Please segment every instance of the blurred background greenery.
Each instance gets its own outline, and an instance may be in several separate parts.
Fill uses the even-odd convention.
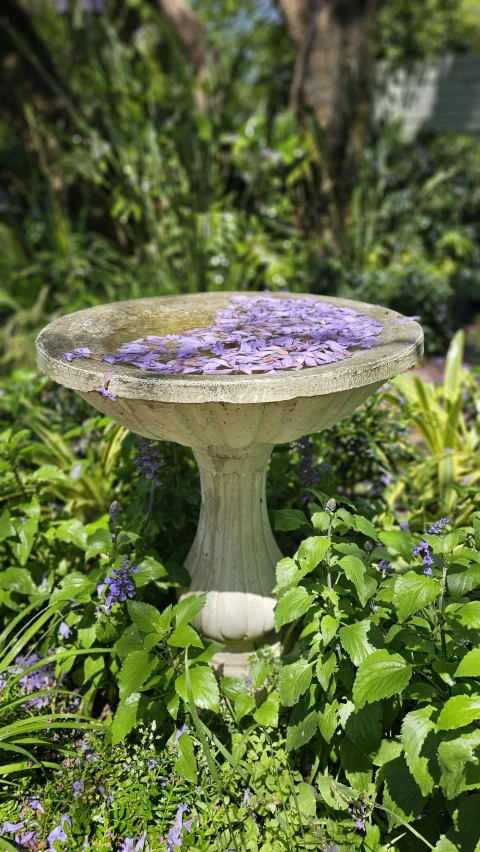
[[[480,52],[479,3],[454,0],[351,0],[333,3],[214,0],[109,0],[9,0],[2,4],[0,110],[0,326],[3,371],[34,364],[33,343],[36,332],[56,315],[106,301],[156,295],[226,289],[307,291],[374,301],[422,318],[429,352],[443,352],[455,329],[470,321],[479,307],[480,144],[473,136],[425,131],[407,143],[398,124],[372,124],[369,113],[375,60],[382,59],[389,70],[452,53]]]

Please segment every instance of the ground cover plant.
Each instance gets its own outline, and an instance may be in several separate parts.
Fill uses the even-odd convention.
[[[400,422],[395,427],[396,452],[382,452],[379,426],[393,409],[390,388],[370,401],[353,423],[339,424],[327,435],[275,451],[270,472],[270,501],[278,494],[274,522],[285,557],[277,566],[276,621],[285,638],[282,665],[258,651],[245,680],[215,678],[207,662],[218,646],[206,643],[188,623],[203,599],[175,602],[174,588],[186,582],[181,560],[189,548],[184,523],[173,524],[171,497],[180,470],[185,486],[176,494],[177,514],[197,517],[198,477],[187,450],[142,442],[96,414],[84,427],[87,440],[79,443],[78,420],[91,412],[67,391],[48,388],[48,410],[38,403],[48,387],[45,379],[19,374],[0,401],[4,418],[1,532],[2,564],[0,575],[2,616],[9,639],[2,662],[2,742],[0,816],[3,848],[114,850],[234,849],[269,850],[474,850],[479,842],[474,816],[480,780],[476,774],[478,679],[477,669],[480,513],[473,488],[465,520],[434,523],[444,510],[441,493],[410,492],[407,500],[397,485],[425,460]],[[353,432],[356,441],[379,438],[377,456],[349,457]],[[341,491],[344,465],[353,465],[361,487]],[[88,489],[94,470],[103,466],[107,494]],[[463,414],[474,429],[475,413],[462,390]],[[461,519],[465,485],[453,481]],[[392,427],[386,424],[385,448],[391,448]],[[388,495],[390,488],[404,496],[395,504]],[[328,462],[317,457],[329,443]],[[113,452],[111,468],[104,461]]]

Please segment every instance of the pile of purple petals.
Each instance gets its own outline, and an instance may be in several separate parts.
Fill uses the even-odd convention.
[[[113,354],[94,355],[86,346],[64,354],[64,358],[70,361],[76,358],[92,358],[112,364],[131,364],[145,370],[166,374],[194,374],[269,373],[280,370],[293,370],[330,364],[351,356],[353,348],[367,349],[374,346],[383,327],[380,322],[350,308],[340,307],[310,297],[295,299],[236,295],[232,297],[228,306],[216,313],[213,323],[207,327],[191,329],[183,333],[160,336],[151,335],[124,344]]]

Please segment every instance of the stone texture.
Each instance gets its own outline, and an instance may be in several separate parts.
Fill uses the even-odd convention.
[[[65,361],[62,353],[87,345],[94,353],[111,352],[124,342],[149,334],[164,334],[210,323],[216,310],[228,304],[230,292],[142,300],[114,304],[82,311],[59,319],[42,331],[37,340],[38,364],[52,379],[73,389],[102,412],[145,438],[175,441],[193,448],[201,475],[202,505],[196,538],[186,562],[192,585],[183,594],[208,592],[207,604],[194,623],[206,636],[224,642],[227,649],[213,660],[228,675],[241,675],[256,641],[272,637],[274,600],[270,592],[275,582],[274,566],[281,556],[269,525],[265,494],[266,467],[274,444],[288,442],[329,427],[350,414],[387,379],[413,365],[423,353],[421,328],[415,321],[396,325],[397,313],[354,301],[331,299],[325,301],[358,309],[379,319],[385,327],[375,348],[355,352],[350,359],[327,366],[261,376],[168,376],[143,372],[129,365],[118,366],[108,388],[118,396],[114,402],[91,389],[102,384],[108,363],[88,360]]]

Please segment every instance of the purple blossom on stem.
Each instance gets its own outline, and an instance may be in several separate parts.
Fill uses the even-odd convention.
[[[158,448],[154,445],[152,441],[146,440],[141,443],[139,451],[133,462],[140,474],[144,475],[147,480],[153,481],[156,486],[161,486],[162,482],[158,473],[161,468],[165,466],[165,462],[161,458]]]
[[[59,626],[59,632],[62,637],[66,639],[68,639],[72,633],[71,629],[65,621],[62,621]]]
[[[97,585],[97,592],[100,596],[107,585],[108,589],[105,601],[105,607],[107,614],[111,613],[113,605],[134,598],[136,593],[136,589],[131,577],[131,573],[138,573],[140,569],[136,566],[132,566],[127,555],[124,555],[120,568],[117,569],[113,568],[110,575],[106,577],[104,582]]]
[[[60,824],[52,830],[48,836],[49,852],[55,852],[55,848],[54,843],[58,841],[59,842],[63,843],[67,841],[67,835],[65,831],[65,824],[71,825],[71,817],[67,814],[61,816]]]
[[[279,370],[296,370],[330,364],[352,356],[352,349],[368,349],[375,346],[383,327],[380,322],[360,312],[310,297],[287,298],[264,295],[252,296],[238,295],[232,297],[227,307],[217,312],[211,326],[189,329],[180,334],[152,335],[125,343],[114,353],[92,356],[113,364],[131,364],[142,369],[164,374],[191,374],[270,373]],[[85,347],[63,355],[69,361],[79,357],[90,357],[91,353]],[[94,390],[113,399],[106,382],[103,387]]]
[[[451,518],[445,517],[435,522],[428,528],[427,533],[431,535],[442,535],[450,522],[451,524]]]
[[[394,569],[391,565],[389,560],[385,559],[381,559],[378,563],[378,566],[379,570],[384,571],[388,573],[394,573]]]
[[[145,846],[146,838],[146,830],[145,830],[136,843],[134,838],[126,837],[119,851],[120,852],[143,852]]]
[[[400,525],[399,523],[400,529],[404,532],[410,532],[410,525],[408,521],[400,521]]]
[[[189,732],[189,728],[185,723],[181,728],[176,730],[175,735],[174,745],[176,746],[182,734],[187,733]]]
[[[78,799],[82,794],[84,791],[84,785],[82,781],[78,780],[73,783],[73,796],[74,800]]]
[[[180,805],[177,811],[175,821],[167,837],[167,846],[168,852],[174,852],[174,846],[180,847],[182,845],[181,832],[183,825],[183,815],[188,809],[188,805]]]
[[[433,576],[432,568],[431,566],[435,563],[431,555],[431,548],[426,540],[422,539],[419,545],[414,547],[412,552],[414,557],[415,556],[421,555],[423,560],[424,568],[424,575],[431,577]]]

